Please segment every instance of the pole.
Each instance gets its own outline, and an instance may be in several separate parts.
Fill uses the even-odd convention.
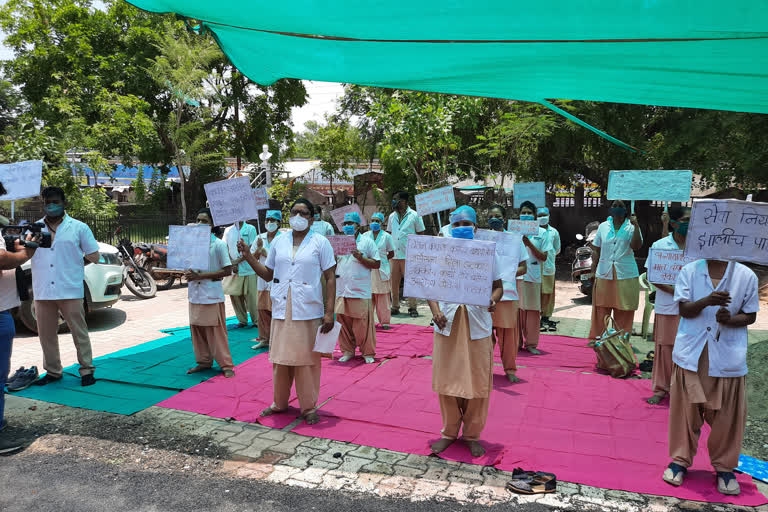
[[[442,226],[440,216],[440,212],[436,212],[437,219],[439,228],[439,232],[442,231]]]
[[[11,203],[11,221],[15,223],[15,200],[12,200]]]
[[[635,213],[635,200],[632,200],[631,203],[631,214],[634,215]]]
[[[664,208],[664,212],[667,213],[668,211],[669,202],[665,202]]]
[[[261,234],[260,219],[258,212],[257,213],[257,219],[256,217],[257,223],[257,233],[260,234]]]

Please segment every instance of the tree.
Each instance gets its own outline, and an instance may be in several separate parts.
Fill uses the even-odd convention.
[[[321,160],[320,169],[323,176],[329,179],[331,192],[333,196],[333,179],[349,180],[349,175],[347,171],[351,163],[360,158],[363,154],[361,141],[357,130],[345,123],[339,123],[329,120],[328,124],[318,129],[312,145],[314,154]]]
[[[315,120],[310,120],[305,122],[304,126],[305,130],[295,135],[289,150],[289,155],[296,158],[313,159],[319,158],[315,152],[315,142],[320,126]]]

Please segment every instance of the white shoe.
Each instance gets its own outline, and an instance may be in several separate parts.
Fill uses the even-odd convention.
[[[339,362],[343,362],[342,363],[350,361],[353,357],[353,355],[343,355],[339,360]]]
[[[364,360],[366,364],[371,364],[375,362],[375,361],[374,357],[370,356],[364,356]]]
[[[726,495],[740,495],[740,486],[733,473],[717,472],[717,488],[720,493]],[[726,479],[728,480],[726,485]]]
[[[666,468],[663,474],[663,480],[671,485],[678,486],[682,485],[686,470],[680,466],[676,464],[672,463],[669,467]]]

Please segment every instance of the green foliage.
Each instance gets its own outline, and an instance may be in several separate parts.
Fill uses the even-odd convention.
[[[290,181],[285,183],[281,182],[274,182],[272,187],[267,190],[270,198],[280,202],[281,204],[283,219],[288,219],[290,212],[290,207],[295,200],[303,196],[306,189],[306,185],[302,183],[298,183]]]
[[[315,142],[320,126],[315,120],[308,120],[304,126],[305,130],[295,135],[288,153],[291,157],[305,159],[318,159],[319,157],[316,152]]]
[[[142,174],[140,170],[140,172],[136,179],[132,181],[131,186],[133,187],[135,196],[135,202],[138,204],[145,204],[147,200],[147,187]]]

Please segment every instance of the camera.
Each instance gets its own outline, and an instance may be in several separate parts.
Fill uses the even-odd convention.
[[[52,244],[52,237],[50,232],[42,232],[46,224],[38,223],[23,225],[5,225],[2,230],[7,252],[15,252],[15,242],[17,239],[21,241],[21,245],[32,249],[43,248],[51,248]],[[32,234],[33,240],[26,242],[26,236],[27,232]],[[19,234],[8,234],[8,230],[17,230]]]

